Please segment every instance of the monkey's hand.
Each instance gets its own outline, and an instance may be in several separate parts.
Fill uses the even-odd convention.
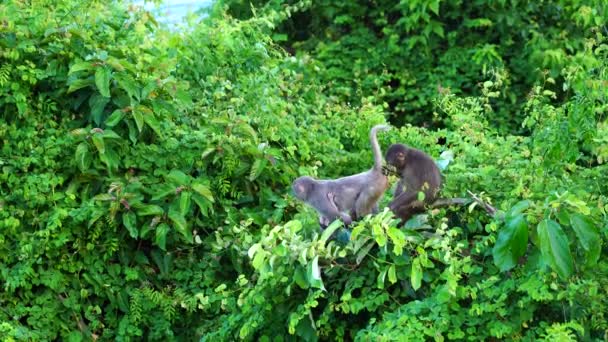
[[[343,213],[340,214],[341,219],[346,225],[350,225],[352,223],[352,219],[350,215]]]

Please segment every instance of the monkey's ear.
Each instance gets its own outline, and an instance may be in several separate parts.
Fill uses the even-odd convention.
[[[304,193],[305,193],[305,186],[302,184],[298,184],[296,187],[297,192],[301,194]]]

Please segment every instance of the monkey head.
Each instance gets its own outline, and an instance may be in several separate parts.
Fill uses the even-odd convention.
[[[395,167],[399,171],[403,170],[405,166],[408,149],[408,147],[402,144],[392,144],[387,150],[385,158],[387,163]]]
[[[296,179],[292,184],[292,188],[293,192],[298,199],[305,201],[308,197],[314,186],[315,180],[308,176],[303,176]]]

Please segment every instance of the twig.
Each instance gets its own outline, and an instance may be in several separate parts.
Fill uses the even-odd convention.
[[[478,203],[483,206],[486,211],[490,214],[490,216],[494,217],[497,211],[498,210],[489,204],[483,201],[473,193],[471,191],[467,190],[467,193]]]
[[[439,198],[430,205],[431,208],[438,208],[451,206],[456,205],[465,205],[471,202],[471,199],[465,198]]]
[[[467,205],[472,201],[476,202],[481,205],[484,209],[490,216],[494,217],[497,211],[497,209],[482,200],[477,196],[471,192],[472,191],[467,190],[468,194],[473,198],[440,198],[433,202],[430,206],[430,208],[439,208],[453,206],[457,205],[460,206]]]

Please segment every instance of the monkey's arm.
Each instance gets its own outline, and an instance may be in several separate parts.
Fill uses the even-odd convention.
[[[403,192],[403,188],[404,186],[402,181],[400,180],[397,184],[394,193],[394,198],[396,198]]]
[[[327,193],[328,202],[327,209],[329,209],[329,216],[327,217],[340,217],[341,220],[347,225],[351,224],[352,223],[352,219],[350,215],[339,211],[335,202],[335,194],[331,192]]]

